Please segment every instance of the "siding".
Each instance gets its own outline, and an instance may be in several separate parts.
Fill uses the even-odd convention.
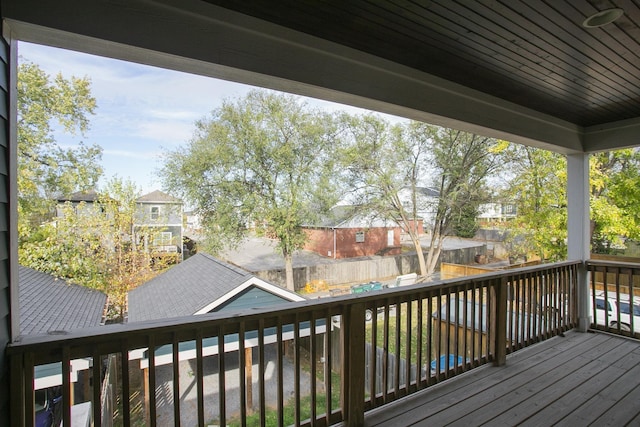
[[[252,286],[247,289],[235,297],[213,310],[213,312],[242,310],[263,307],[269,307],[289,302],[291,302],[285,299],[259,288]]]
[[[333,248],[334,230],[326,228],[310,229],[306,229],[308,240],[305,245],[304,249],[316,252],[322,256],[339,259],[377,255],[397,255],[401,253],[400,240],[400,227],[389,228],[373,227],[371,228],[339,228],[335,229],[336,245],[334,255]],[[394,246],[388,246],[387,244],[387,230],[394,230]],[[364,231],[364,242],[356,242],[356,233]]]
[[[9,71],[10,47],[4,38],[0,36],[0,425],[9,425],[9,396],[10,388],[8,362],[5,355],[5,349],[10,340],[11,323],[10,318],[11,308],[10,304],[9,273],[9,211],[8,201],[9,197],[8,160],[10,99],[9,94]],[[0,15],[0,33],[2,33],[2,19]]]

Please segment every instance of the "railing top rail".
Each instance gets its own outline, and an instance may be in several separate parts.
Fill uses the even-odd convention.
[[[615,267],[626,268],[640,269],[640,263],[634,263],[625,261],[621,261],[599,260],[591,259],[586,261],[586,265],[589,266]]]
[[[330,315],[339,314],[349,305],[388,299],[408,298],[413,295],[435,293],[471,283],[480,284],[503,278],[545,271],[580,264],[580,261],[564,261],[554,263],[494,272],[468,277],[451,279],[430,283],[421,283],[405,287],[385,289],[367,294],[349,295],[287,303],[272,307],[251,309],[235,312],[222,312],[183,317],[178,317],[123,324],[116,324],[75,330],[55,335],[32,335],[23,337],[7,346],[7,354],[58,347],[62,345],[69,346],[89,340],[96,345],[105,344],[120,340],[127,340],[133,349],[137,345],[144,345],[148,336],[154,333],[179,333],[191,334],[195,329],[220,327],[236,324],[240,321],[255,322],[262,318],[277,317],[289,317],[313,311],[326,313]]]

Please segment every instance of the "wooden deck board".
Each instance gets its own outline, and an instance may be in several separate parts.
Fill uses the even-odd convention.
[[[565,425],[586,425],[595,420],[599,424],[624,425],[640,417],[640,342],[610,335],[570,332],[564,337],[558,337],[517,352],[508,357],[506,367],[485,366],[368,413],[365,420],[367,426],[424,425],[512,425],[524,423],[528,425],[548,425],[556,422]]]
[[[370,412],[371,416],[368,425],[373,426],[392,425],[400,417],[407,421],[417,421],[424,417],[424,411],[423,406],[428,406],[431,414],[447,408],[461,400],[467,399],[492,387],[526,370],[529,364],[543,364],[553,354],[544,346],[533,346],[509,356],[507,366],[500,368],[485,366],[459,376],[453,381],[448,381],[437,385],[402,400]],[[567,340],[559,340],[552,351],[559,353],[564,351],[581,352],[597,346],[599,342],[607,341],[611,337],[590,335],[585,339],[578,340],[573,334],[569,334]]]
[[[610,404],[605,401],[598,403],[601,399],[596,395],[611,386],[612,382],[625,377],[630,378],[640,378],[640,361],[636,353],[621,354],[621,360],[632,361],[639,364],[630,370],[619,366],[619,361],[607,367],[597,374],[587,383],[573,390],[566,390],[567,395],[536,413],[524,422],[523,426],[538,426],[558,423],[567,424],[575,423],[581,414],[586,416],[583,406],[590,408],[593,414],[601,413]],[[624,352],[624,346],[616,347],[620,352]],[[632,341],[626,341],[627,344],[637,344]]]

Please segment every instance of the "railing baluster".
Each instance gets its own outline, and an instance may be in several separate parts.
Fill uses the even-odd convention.
[[[330,310],[327,308],[325,315],[325,324],[324,345],[324,370],[325,396],[325,407],[326,425],[331,425],[332,401],[332,343],[331,339],[332,327],[332,318]]]
[[[260,417],[261,425],[266,425],[266,407],[265,384],[265,365],[264,332],[265,326],[264,317],[260,317],[258,324],[258,340],[259,370],[258,368],[259,376],[259,389],[260,393],[259,397],[260,407]],[[296,321],[295,330],[297,331],[299,326]]]
[[[128,364],[128,355],[129,347],[126,339],[122,340],[120,353],[121,369],[122,405],[122,414],[124,427],[130,426],[131,422],[130,418],[131,414],[130,401],[130,382]],[[65,425],[71,425],[66,423],[65,423]]]
[[[385,304],[384,318],[383,335],[384,344],[383,345],[382,372],[382,382],[383,402],[386,403],[388,402],[389,389],[388,375],[389,365],[389,321],[389,303]]]
[[[478,365],[476,359],[478,355],[476,353],[476,348],[478,345],[478,338],[479,340],[479,346],[481,349],[482,341],[482,323],[481,318],[476,317],[477,314],[476,309],[476,305],[477,303],[476,298],[478,290],[476,285],[473,281],[471,284],[472,291],[471,298],[471,334],[472,338],[471,345],[471,358],[472,366],[475,367]],[[478,332],[476,328],[476,324],[478,324],[480,328],[480,337],[478,337]]]
[[[397,399],[399,395],[400,385],[400,373],[401,345],[401,324],[402,318],[401,313],[402,309],[402,305],[400,300],[396,298],[395,307],[395,313],[396,317],[395,326],[395,350],[394,373],[394,390],[394,399]]]
[[[179,381],[180,377],[179,368],[179,343],[177,333],[173,332],[172,343],[172,352],[173,388],[173,398],[174,420],[174,426],[179,427],[181,424],[180,401],[180,392]]]
[[[377,341],[378,327],[377,305],[374,301],[373,309],[373,315],[371,325],[371,342],[370,344],[371,348],[369,358],[369,389],[372,406],[375,406],[377,392],[376,388],[377,370],[376,372],[377,364],[377,351],[378,345]]]
[[[417,324],[416,326],[417,330],[416,358],[416,389],[419,390],[423,388],[422,374],[423,358],[423,325],[424,321],[423,302],[423,296],[419,294],[417,301],[417,314],[416,312]]]
[[[433,304],[434,306],[433,295],[430,291],[427,298],[428,312],[428,333],[426,363],[426,369],[427,386],[430,386],[434,382],[433,378],[431,374],[431,368],[430,363],[434,355],[433,346],[433,341],[436,337],[434,333],[434,324],[435,320],[433,316]],[[437,326],[439,331],[441,330],[440,322]],[[440,333],[437,334],[437,339],[440,340]],[[438,307],[438,313],[440,310]]]
[[[445,343],[446,347],[444,367],[444,377],[445,379],[449,377],[449,368],[450,370],[449,361],[449,354],[451,354],[450,343],[451,345],[451,334],[452,324],[458,324],[456,319],[455,323],[452,322],[451,297],[451,293],[449,290],[446,294],[446,321],[447,325],[446,330],[446,339]],[[440,358],[438,356],[438,361]]]
[[[247,366],[247,358],[245,344],[245,322],[241,321],[239,326],[238,337],[238,355],[239,363],[238,361],[239,381],[239,391],[241,426],[246,427],[247,407],[249,396],[247,393],[247,388],[246,383],[247,375],[246,370],[252,368],[252,366]],[[250,347],[248,351],[253,351]]]
[[[101,427],[102,423],[102,399],[101,395],[102,387],[102,382],[101,378],[102,372],[102,364],[100,352],[98,347],[94,347],[92,357],[92,373],[93,377],[92,384],[92,401],[93,423],[94,427]]]
[[[316,345],[316,318],[313,311],[309,321],[310,331],[310,364],[311,368],[310,377],[311,417],[311,425],[316,426],[317,410],[317,404],[316,381],[317,375],[316,358],[317,354]]]
[[[148,402],[144,402],[148,404],[149,418],[149,425],[152,427],[156,427],[156,381],[155,358],[155,341],[153,333],[149,338],[149,343],[148,350],[149,354],[148,383]]]
[[[465,284],[463,288],[463,338],[463,365],[462,372],[466,371],[468,367],[467,359],[468,351],[469,324],[468,313],[468,295],[469,293],[468,284]]]
[[[223,325],[221,325],[218,330],[218,378],[219,382],[218,386],[219,404],[219,419],[220,425],[225,426],[226,424],[226,361],[225,338],[226,333]],[[204,371],[201,375],[204,376]],[[239,369],[243,369],[240,366]]]
[[[453,354],[455,355],[454,362],[454,366],[449,367],[449,369],[453,369],[455,374],[459,373],[458,372],[458,363],[459,351],[460,323],[460,294],[457,288],[454,297],[455,307],[454,311],[455,315],[455,328],[454,347]],[[466,326],[464,324],[463,329],[463,333]],[[447,356],[447,360],[450,358]]]
[[[300,424],[300,376],[300,372],[301,368],[300,363],[301,352],[300,331],[300,321],[298,315],[296,313],[294,324],[294,397],[295,403],[294,408],[295,422],[296,426]]]
[[[406,342],[405,349],[405,361],[406,359],[405,368],[405,385],[403,395],[408,394],[410,387],[411,383],[412,351],[411,341],[412,329],[412,306],[413,302],[409,300],[405,303],[407,308],[406,319],[405,328],[406,326],[406,334],[403,336]]]
[[[203,342],[202,329],[198,328],[196,332],[196,338],[195,342],[196,350],[196,379],[197,403],[198,425],[203,427],[205,422],[204,411],[204,384],[203,361]],[[219,390],[220,401],[222,402],[223,390],[221,387]],[[218,360],[223,359],[219,349],[218,356]],[[219,377],[222,376],[222,370],[219,370]]]
[[[277,338],[277,352],[278,356],[277,361],[278,388],[277,392],[278,398],[277,408],[278,414],[278,425],[283,427],[284,423],[284,370],[283,361],[285,356],[283,338],[282,336],[283,332],[282,317],[278,316],[276,328]]]

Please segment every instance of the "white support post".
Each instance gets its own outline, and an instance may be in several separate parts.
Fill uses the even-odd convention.
[[[585,153],[567,155],[567,188],[568,218],[568,259],[573,260],[581,260],[584,264],[578,269],[577,286],[577,300],[578,330],[585,332],[591,324],[591,314],[589,310],[589,287],[587,271],[584,262],[590,258],[590,225],[589,170],[589,155]]]

